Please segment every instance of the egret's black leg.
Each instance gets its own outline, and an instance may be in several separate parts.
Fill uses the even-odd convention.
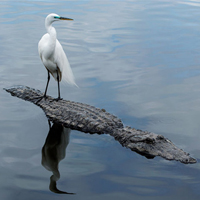
[[[57,72],[57,76],[58,90],[58,98],[55,100],[61,100],[62,98],[60,96],[60,89],[59,78],[58,69]]]
[[[46,95],[48,86],[49,84],[50,78],[50,74],[48,70],[47,69],[48,74],[46,87],[45,92],[43,96],[35,97],[32,99],[39,99],[35,102],[37,103],[40,102],[44,97],[46,100]]]
[[[45,98],[46,96],[46,95],[49,83],[50,79],[50,74],[48,70],[47,69],[48,74],[46,87],[44,95]]]

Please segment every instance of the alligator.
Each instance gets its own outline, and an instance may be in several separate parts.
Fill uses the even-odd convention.
[[[54,123],[58,123],[63,125],[64,127],[76,130],[87,133],[94,134],[109,134],[115,138],[121,145],[132,150],[133,151],[150,159],[154,158],[155,156],[159,156],[167,160],[175,160],[185,164],[191,164],[197,162],[195,158],[193,158],[187,153],[173,144],[170,140],[166,138],[162,135],[129,127],[123,125],[122,120],[115,116],[111,114],[104,109],[97,108],[93,106],[82,103],[66,100],[60,100],[56,101],[52,96],[46,96],[46,98],[41,98],[44,94],[39,90],[25,86],[14,86],[9,88],[3,88],[8,92],[13,96],[14,96],[33,103],[41,108],[42,108],[48,119]]]

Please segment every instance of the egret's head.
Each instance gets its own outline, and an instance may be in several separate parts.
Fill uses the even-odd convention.
[[[54,13],[52,13],[48,15],[45,20],[45,24],[49,25],[53,23],[54,21],[65,20],[72,20],[74,19],[62,17]]]

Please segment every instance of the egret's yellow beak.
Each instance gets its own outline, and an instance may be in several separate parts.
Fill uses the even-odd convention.
[[[74,20],[70,18],[60,17],[60,20]]]

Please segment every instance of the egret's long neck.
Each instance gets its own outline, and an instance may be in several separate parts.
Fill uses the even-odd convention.
[[[52,23],[50,23],[47,21],[45,21],[45,25],[46,29],[50,36],[53,42],[57,41],[56,40],[56,31],[54,27],[53,28]]]

